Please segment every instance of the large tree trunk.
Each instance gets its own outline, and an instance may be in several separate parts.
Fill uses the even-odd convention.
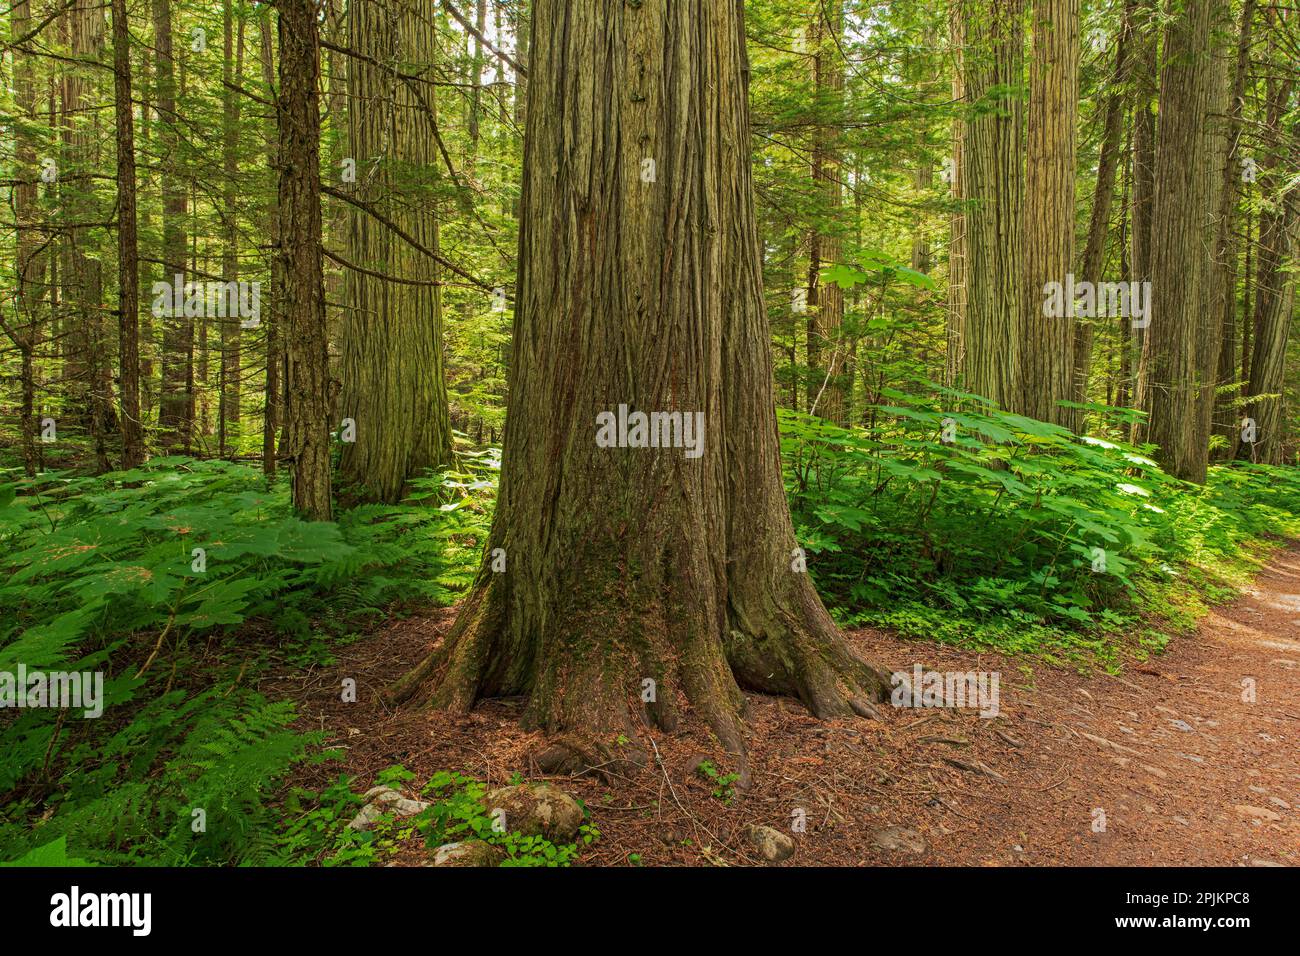
[[[1024,181],[1023,105],[1018,91],[1023,81],[1023,0],[968,0],[961,5],[965,43],[963,69],[968,109],[962,144],[961,188],[966,205],[966,300],[964,368],[964,387],[1006,409],[1017,409],[1021,396],[1018,384],[1025,338],[1023,215]]]
[[[320,116],[319,93],[319,39],[315,0],[282,0],[277,4],[279,31],[279,181],[280,249],[283,273],[286,329],[288,402],[285,443],[293,465],[292,497],[295,508],[311,520],[331,520],[332,510],[330,451],[330,391],[321,244],[322,220],[319,171]]]
[[[1074,374],[1075,322],[1069,302],[1062,317],[1043,315],[1048,282],[1064,287],[1073,264],[1075,179],[1075,122],[1077,117],[1079,44],[1079,0],[1032,0],[1032,53],[1025,171],[1025,340],[1021,349],[1020,412],[1034,418],[1067,426],[1075,424],[1077,414],[1059,403],[1074,398],[1072,383]]]
[[[1199,428],[1203,402],[1212,395],[1217,366],[1218,327],[1206,318],[1213,302],[1213,234],[1222,163],[1217,147],[1222,136],[1213,132],[1226,100],[1225,72],[1214,51],[1215,0],[1183,0],[1166,27],[1154,178],[1155,189],[1151,227],[1151,322],[1144,345],[1148,379],[1144,409],[1150,414],[1146,439],[1159,446],[1156,456],[1164,468],[1175,476],[1200,483],[1205,480],[1208,448]],[[1205,336],[1213,325],[1214,364],[1205,369]]]
[[[356,423],[355,442],[344,445],[340,472],[350,495],[362,500],[397,502],[411,477],[451,462],[451,436],[442,349],[442,312],[437,263],[364,211],[354,207],[349,212],[349,260],[367,273],[349,269],[344,278],[346,308],[342,328],[340,416]],[[436,48],[436,24],[415,0],[353,0],[349,14],[351,48],[365,54],[349,66],[349,153],[357,162],[357,197],[435,253],[438,247],[437,202],[431,172],[437,165],[433,88],[401,81],[394,70],[431,62]]]
[[[742,753],[742,687],[800,697],[818,717],[871,712],[888,679],[850,653],[794,556],[797,545],[783,492],[751,175],[745,43],[740,0],[658,0],[638,6],[538,0],[534,12],[510,405],[498,503],[482,569],[452,629],[431,655],[390,690],[390,700],[404,700],[426,684],[434,705],[466,711],[481,696],[527,694],[525,723],[568,739],[551,750],[546,766],[588,766],[609,759],[602,743],[618,732],[635,733],[637,713],[663,728],[673,728],[687,702],[732,753]],[[703,416],[699,457],[687,457],[685,448],[601,447],[597,442],[600,415],[619,408]],[[648,158],[657,164],[653,183],[640,176]]]
[[[143,435],[140,406],[139,315],[139,267],[137,243],[136,183],[129,29],[125,0],[112,0],[115,89],[116,144],[117,148],[119,310],[118,314],[120,419],[122,447],[121,464],[123,469],[134,468],[144,460]]]

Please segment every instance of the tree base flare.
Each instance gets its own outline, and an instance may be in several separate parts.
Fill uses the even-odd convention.
[[[546,773],[626,774],[646,765],[649,754],[639,735],[653,729],[676,733],[686,712],[698,717],[739,765],[743,784],[748,782],[744,728],[745,690],[797,698],[818,718],[879,717],[878,704],[888,698],[889,676],[856,657],[814,596],[804,599],[802,582],[781,600],[764,599],[762,621],[731,606],[723,616],[729,626],[710,628],[700,609],[712,602],[666,611],[662,604],[638,605],[640,612],[612,611],[606,602],[594,602],[586,611],[538,615],[548,626],[539,627],[530,614],[509,615],[503,577],[487,576],[471,594],[441,644],[384,693],[385,702],[396,706],[419,698],[435,709],[466,713],[482,698],[521,695],[528,698],[521,723],[551,738],[535,759]]]

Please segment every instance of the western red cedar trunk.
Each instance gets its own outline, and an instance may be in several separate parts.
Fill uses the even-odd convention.
[[[121,465],[123,469],[134,468],[144,460],[143,433],[140,408],[139,315],[139,267],[137,241],[136,182],[129,26],[125,0],[112,0],[117,163],[119,304],[118,313],[120,428],[122,447]]]
[[[472,54],[471,59],[471,85],[468,115],[469,152],[466,166],[472,171],[475,164],[479,144],[482,91],[482,74],[484,63],[482,38],[486,30],[487,0],[476,0],[474,21],[476,33],[471,39]]]
[[[187,196],[179,165],[181,140],[180,120],[176,112],[176,78],[172,31],[170,0],[153,0],[154,44],[160,136],[163,238],[162,255],[163,265],[161,281],[171,286],[179,274],[186,282],[187,266],[186,220]],[[170,453],[187,453],[191,447],[193,436],[192,362],[194,329],[193,320],[166,308],[161,311],[162,335],[161,357],[162,377],[159,408],[159,424],[163,446]]]
[[[525,724],[568,737],[551,751],[546,766],[590,766],[609,759],[607,743],[616,733],[635,733],[638,716],[670,729],[688,704],[732,752],[742,753],[741,687],[800,697],[818,717],[870,712],[888,680],[851,653],[794,558],[797,545],[784,496],[751,177],[745,41],[739,0],[653,0],[638,6],[538,0],[534,7],[517,294],[501,486],[483,565],[453,627],[432,654],[389,690],[400,702],[423,688],[435,706],[467,711],[482,696],[526,694]],[[703,414],[702,454],[688,459],[684,448],[601,447],[596,443],[598,416],[623,404],[635,410]]]
[[[1025,288],[1023,224],[1024,177],[1023,72],[1023,0],[966,0],[961,6],[964,45],[963,74],[966,96],[966,120],[963,132],[961,182],[966,228],[966,305],[963,365],[965,389],[988,398],[1004,409],[1017,409],[1021,396],[1019,382],[1025,337]]]
[[[1215,361],[1212,368],[1204,368],[1205,337],[1209,332],[1206,316],[1213,303],[1213,252],[1214,218],[1218,207],[1216,185],[1220,185],[1221,166],[1213,127],[1227,97],[1217,95],[1223,70],[1214,51],[1215,0],[1182,0],[1173,7],[1165,32],[1151,227],[1151,321],[1144,344],[1147,379],[1144,410],[1149,414],[1146,439],[1159,446],[1156,456],[1167,472],[1191,481],[1204,482],[1207,464],[1207,446],[1201,439],[1199,420],[1205,399],[1211,396],[1217,367],[1217,322],[1214,326]]]
[[[1016,410],[1031,417],[1067,426],[1075,424],[1076,413],[1059,403],[1073,399],[1075,321],[1066,302],[1066,315],[1054,318],[1043,315],[1047,283],[1065,284],[1074,262],[1075,134],[1078,94],[1079,0],[1032,0],[1032,40],[1025,171],[1024,239],[1025,261],[1024,340],[1021,346],[1020,397]]]
[[[952,153],[948,170],[954,209],[950,216],[949,273],[946,325],[946,354],[945,384],[951,387],[956,385],[964,367],[967,278],[966,218],[963,205],[964,191],[961,171],[963,166],[965,118],[959,114],[952,121]],[[953,60],[952,99],[959,109],[966,107],[963,52],[964,48],[963,15],[959,4],[953,4],[949,12],[950,44]]]
[[[1139,0],[1133,35],[1135,47],[1133,73],[1134,112],[1132,142],[1132,208],[1131,213],[1132,281],[1143,282],[1151,281],[1151,223],[1154,187],[1156,120],[1154,104],[1159,84],[1158,41],[1159,31],[1156,0]],[[1148,374],[1146,360],[1145,340],[1149,326],[1135,327],[1129,324],[1137,359],[1133,403],[1138,408],[1145,407]],[[1143,429],[1135,423],[1132,436],[1135,440]]]
[[[1226,439],[1226,450],[1219,455],[1230,458],[1239,430],[1235,397],[1227,387],[1237,380],[1237,299],[1236,295],[1238,247],[1235,226],[1238,203],[1238,189],[1242,180],[1242,161],[1245,157],[1242,126],[1245,93],[1250,61],[1255,0],[1244,0],[1241,16],[1232,85],[1229,97],[1226,132],[1228,147],[1224,154],[1216,249],[1216,266],[1219,276],[1215,301],[1220,317],[1220,339],[1211,432]]]
[[[1123,19],[1116,44],[1115,63],[1105,103],[1102,138],[1087,237],[1079,266],[1079,279],[1096,283],[1104,280],[1105,251],[1117,171],[1122,156],[1124,117],[1128,100],[1126,87],[1137,0],[1127,0]],[[1094,320],[1082,318],[1076,322],[1072,376],[1073,402],[1087,402],[1093,348]],[[1127,342],[1128,317],[1118,316],[1123,342]],[[1081,413],[1075,423],[1080,429],[1085,418]]]
[[[35,408],[36,380],[34,353],[38,342],[46,265],[41,232],[35,224],[38,218],[38,183],[41,171],[33,133],[37,120],[37,96],[34,56],[15,49],[12,53],[14,104],[19,121],[14,126],[14,156],[17,182],[13,190],[13,209],[16,222],[15,264],[16,292],[14,324],[5,328],[20,354],[21,407],[20,414],[21,443],[24,471],[28,477],[35,476],[38,465]],[[30,0],[18,0],[10,10],[12,37],[23,37],[32,26]]]
[[[147,294],[152,290],[155,272],[162,267],[148,259],[161,259],[153,242],[152,203],[138,203],[138,197],[151,195],[153,179],[151,164],[136,167],[137,211],[137,244],[144,242],[144,251],[139,260],[137,289],[143,288]],[[157,401],[154,358],[157,353],[152,308],[152,297],[145,299],[146,307],[138,311],[139,383],[141,411],[145,420],[152,417]],[[142,54],[133,78],[136,84],[132,94],[139,102],[139,138],[141,155],[153,156],[153,56]]]
[[[1256,188],[1266,197],[1260,214],[1253,326],[1245,415],[1255,422],[1256,442],[1240,442],[1237,456],[1278,465],[1282,461],[1284,419],[1282,413],[1287,344],[1294,306],[1294,275],[1288,269],[1296,248],[1300,190],[1290,178],[1296,161],[1300,156],[1300,127],[1291,104],[1294,80],[1272,76],[1267,79],[1262,159]],[[1276,47],[1270,43],[1270,61],[1276,54]],[[1284,125],[1289,119],[1291,126],[1289,132]]]
[[[71,224],[65,233],[67,264],[64,274],[69,301],[73,304],[67,338],[69,360],[64,369],[71,415],[85,424],[92,440],[98,472],[109,471],[108,439],[117,429],[103,294],[103,263],[98,257],[93,235],[85,223],[100,218],[99,204],[90,185],[99,166],[101,143],[97,106],[101,73],[79,64],[65,73],[65,155],[61,175],[70,178],[70,188],[62,194]],[[74,60],[88,64],[100,61],[105,44],[106,22],[103,6],[91,0],[76,0],[68,14],[69,49]]]
[[[283,358],[279,343],[280,316],[282,312],[282,268],[279,245],[279,217],[277,192],[273,191],[269,197],[266,214],[269,255],[269,280],[266,292],[261,301],[262,321],[265,337],[265,357],[264,406],[262,444],[262,467],[266,477],[274,477],[277,469],[277,439],[282,418],[281,397],[282,382],[280,374]],[[275,72],[272,35],[273,27],[270,10],[262,9],[259,13],[259,57],[263,84],[271,101],[275,101]],[[273,107],[264,105],[264,144],[268,168],[278,177],[278,123]]]
[[[223,284],[239,282],[238,209],[239,171],[238,148],[241,98],[233,87],[243,83],[244,21],[241,17],[236,31],[233,21],[233,1],[223,0],[223,167],[224,183],[222,203],[224,207],[222,273]],[[241,348],[241,316],[227,310],[227,315],[219,320],[221,336],[220,403],[218,441],[219,454],[224,456],[238,441],[240,433],[240,417],[242,361]]]
[[[348,259],[367,273],[348,269],[344,276],[345,302],[342,333],[340,416],[356,422],[355,442],[344,445],[339,475],[350,496],[361,500],[397,502],[411,478],[451,462],[451,436],[442,349],[442,308],[437,264],[362,209],[348,207]],[[349,14],[350,46],[361,54],[349,67],[349,154],[356,162],[357,180],[351,187],[359,198],[433,252],[438,250],[437,153],[434,86],[401,79],[391,63],[411,73],[413,65],[430,65],[438,45],[432,11],[413,0],[353,0]]]
[[[812,76],[817,119],[812,133],[811,176],[813,189],[818,198],[817,211],[822,221],[810,234],[810,260],[808,280],[808,346],[810,373],[808,388],[809,410],[829,420],[845,425],[843,384],[844,346],[842,339],[844,299],[841,287],[820,281],[821,269],[836,265],[842,257],[839,217],[842,203],[842,153],[839,142],[839,126],[842,122],[844,75],[838,39],[842,26],[842,11],[837,7],[838,0],[825,0],[819,3],[808,28],[808,43],[812,56]]]
[[[1130,408],[1132,403],[1134,351],[1132,341],[1130,318],[1121,314],[1114,319],[1116,335],[1114,340],[1117,354],[1116,388],[1113,402],[1108,400],[1108,404],[1121,408]],[[1124,176],[1120,202],[1120,233],[1118,238],[1119,266],[1119,275],[1126,278],[1132,275],[1130,234],[1132,228],[1131,215],[1132,205],[1130,197],[1133,184],[1131,131],[1129,141],[1124,144],[1122,154],[1124,158]]]
[[[322,220],[319,171],[320,124],[319,83],[319,39],[315,0],[282,0],[277,4],[280,59],[278,100],[279,144],[278,154],[279,178],[278,201],[286,342],[288,403],[285,442],[293,470],[292,498],[295,509],[311,520],[331,520],[332,510],[330,451],[330,391],[321,244]]]

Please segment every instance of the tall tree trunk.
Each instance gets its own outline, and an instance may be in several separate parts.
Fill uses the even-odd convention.
[[[1300,160],[1300,120],[1296,120],[1292,99],[1294,80],[1272,76],[1267,81],[1265,117],[1263,136],[1264,153],[1257,186],[1267,198],[1260,215],[1253,334],[1245,415],[1255,423],[1255,443],[1240,442],[1238,457],[1276,464],[1282,461],[1283,439],[1283,408],[1287,343],[1293,318],[1294,282],[1292,259],[1296,249],[1297,209],[1300,204],[1300,187],[1291,179],[1295,161]],[[1270,10],[1270,25],[1276,27],[1276,11]],[[1292,123],[1289,137],[1283,127],[1287,118]]]
[[[1211,431],[1226,439],[1228,449],[1224,456],[1231,457],[1235,436],[1239,435],[1235,398],[1227,387],[1237,380],[1237,247],[1235,227],[1238,199],[1238,187],[1242,178],[1242,124],[1247,75],[1249,71],[1252,30],[1256,0],[1243,0],[1236,58],[1227,116],[1228,148],[1225,152],[1220,200],[1218,236],[1216,244],[1216,266],[1219,272],[1217,307],[1220,314],[1220,340]]]
[[[1017,409],[1021,396],[1018,382],[1025,339],[1024,247],[1023,240],[1023,108],[1019,92],[1023,79],[1023,0],[968,0],[961,5],[964,46],[963,69],[968,107],[962,145],[961,187],[966,206],[966,298],[964,387],[1006,409]]]
[[[179,118],[176,111],[176,67],[174,58],[170,0],[152,0],[159,123],[162,129],[160,134],[163,235],[162,259],[164,264],[161,281],[171,285],[188,273],[186,233],[187,197],[179,162],[181,139]],[[183,454],[191,450],[193,434],[192,362],[194,329],[193,320],[164,307],[160,316],[163,328],[161,353],[162,379],[159,410],[160,439],[168,453]]]
[[[13,327],[6,326],[6,331],[20,355],[21,408],[20,417],[21,443],[24,472],[29,478],[36,474],[38,466],[35,409],[36,377],[34,353],[39,339],[40,313],[46,269],[41,231],[35,224],[38,218],[38,182],[41,170],[33,134],[37,121],[37,96],[34,57],[28,53],[14,49],[11,55],[13,66],[14,104],[18,120],[14,130],[14,157],[18,181],[13,190],[13,208],[16,221],[16,313]],[[24,36],[31,27],[30,0],[18,0],[10,10],[12,37]]]
[[[1226,101],[1226,74],[1215,52],[1216,0],[1178,0],[1164,36],[1165,62],[1161,73],[1160,112],[1154,175],[1155,190],[1151,226],[1151,322],[1144,345],[1148,379],[1144,408],[1149,414],[1147,439],[1159,446],[1156,456],[1167,471],[1181,478],[1200,483],[1205,480],[1208,450],[1199,427],[1203,401],[1212,396],[1217,366],[1218,324],[1205,319],[1214,295],[1213,243],[1204,238],[1213,234],[1223,164],[1214,130]],[[1205,369],[1206,341],[1213,325],[1214,364]]]
[[[1025,338],[1021,348],[1020,398],[1017,410],[1033,418],[1068,426],[1075,425],[1076,413],[1060,404],[1073,398],[1075,323],[1070,302],[1060,318],[1043,315],[1048,282],[1066,286],[1074,255],[1075,131],[1078,95],[1079,0],[1032,0],[1032,44],[1025,172],[1024,237],[1025,261]]]
[[[139,375],[142,421],[151,419],[157,404],[157,389],[155,381],[155,356],[158,350],[155,334],[152,307],[138,311]],[[136,85],[134,92],[140,102],[140,150],[142,155],[153,155],[153,92],[152,55],[142,55],[135,75]],[[156,265],[148,259],[160,259],[157,248],[148,244],[147,237],[144,255],[139,258],[137,289],[152,290]],[[137,200],[138,236],[150,237],[153,233],[151,202],[140,204]],[[136,167],[137,197],[152,195],[152,178],[150,164],[145,164],[143,169]]]
[[[809,411],[838,424],[845,424],[842,376],[845,344],[842,340],[844,305],[843,290],[835,283],[822,284],[820,269],[838,264],[843,256],[839,219],[842,203],[842,157],[839,142],[839,127],[842,122],[844,75],[837,37],[842,29],[842,12],[838,6],[839,0],[823,0],[818,5],[807,33],[811,52],[817,119],[813,132],[811,171],[813,188],[820,200],[818,211],[823,221],[810,235],[810,263],[808,280],[809,389]]]
[[[1121,158],[1129,60],[1137,0],[1127,0],[1124,17],[1116,46],[1115,65],[1105,105],[1103,133],[1086,244],[1078,267],[1081,280],[1097,283],[1103,280],[1106,240],[1109,229],[1117,169]],[[1080,403],[1087,402],[1093,347],[1094,323],[1084,317],[1077,322],[1075,330],[1073,384],[1073,400]],[[1076,419],[1076,430],[1082,430],[1085,417],[1081,413]],[[1128,319],[1120,315],[1121,330],[1127,325]]]
[[[285,441],[293,466],[292,498],[295,508],[311,521],[332,519],[330,448],[330,390],[321,244],[322,219],[319,170],[320,127],[319,80],[320,73],[317,10],[315,0],[282,0],[277,4],[279,32],[279,184],[280,246],[283,274],[286,330],[288,403]]]
[[[233,20],[233,0],[224,0],[223,19],[223,42],[225,54],[223,66],[223,160],[224,188],[223,194],[224,222],[222,277],[224,283],[239,282],[238,213],[238,149],[240,114],[240,99],[233,87],[242,84],[244,51],[244,20],[240,18],[236,38]],[[218,449],[222,457],[239,440],[242,366],[241,345],[241,316],[228,314],[220,320],[221,340],[221,371],[220,416]]]
[[[262,462],[263,471],[267,478],[274,478],[277,468],[277,438],[282,419],[281,382],[282,352],[280,346],[280,317],[283,313],[282,280],[278,195],[273,191],[268,201],[267,216],[268,244],[270,249],[268,294],[262,300],[262,325],[266,336]],[[271,11],[263,8],[259,13],[259,56],[263,83],[271,100],[275,100],[275,73]],[[264,124],[264,141],[268,168],[279,174],[278,151],[278,121],[273,112],[268,111]]]
[[[123,469],[134,468],[144,461],[143,434],[140,405],[139,320],[139,261],[137,245],[136,181],[129,24],[125,0],[112,0],[117,163],[119,308],[118,313],[120,424],[122,447],[121,464]]]
[[[472,171],[475,165],[479,145],[482,96],[482,75],[484,63],[482,38],[486,30],[487,0],[475,0],[475,24],[476,34],[472,38],[472,49],[471,66],[472,74],[468,117],[469,151],[466,165]]]
[[[1132,281],[1145,282],[1151,281],[1152,231],[1156,137],[1156,118],[1154,106],[1159,84],[1158,43],[1158,13],[1156,0],[1140,0],[1133,34],[1135,42],[1133,82],[1134,108],[1132,143],[1132,176],[1133,180],[1131,220]],[[1145,344],[1149,324],[1141,326],[1130,325],[1134,348],[1138,357],[1133,401],[1136,408],[1145,408],[1148,374]],[[1132,437],[1136,440],[1141,430],[1135,423]]]
[[[959,115],[952,122],[952,153],[947,170],[954,210],[950,215],[949,268],[946,326],[946,358],[945,383],[950,387],[956,386],[964,368],[967,280],[966,214],[962,205],[964,198],[963,167],[965,118]],[[952,4],[949,13],[950,43],[953,58],[952,101],[960,108],[967,106],[964,68],[964,46],[963,17],[960,4]]]
[[[442,312],[437,263],[360,208],[349,212],[349,260],[369,273],[348,270],[344,279],[345,297],[341,365],[341,416],[356,423],[355,442],[344,445],[340,476],[352,495],[364,500],[399,501],[410,477],[451,462],[451,436],[442,349]],[[438,161],[432,88],[416,89],[396,76],[397,67],[431,63],[437,48],[435,20],[416,0],[353,0],[349,14],[351,48],[363,53],[349,70],[349,149],[357,164],[356,195],[430,250],[439,248],[436,183],[430,176]]]
[[[548,769],[605,763],[613,733],[637,734],[637,714],[672,729],[687,702],[732,753],[742,753],[741,688],[799,696],[818,717],[868,713],[888,680],[850,653],[795,559],[796,542],[783,492],[750,164],[745,37],[739,0],[677,0],[671,3],[573,5],[562,0],[537,0],[535,10],[509,416],[499,499],[480,574],[451,631],[432,655],[389,690],[390,700],[406,699],[430,679],[434,705],[466,711],[480,697],[524,693],[526,724],[566,736],[539,761]],[[602,447],[598,427],[617,407],[703,416],[698,457],[687,457],[683,447]],[[639,176],[645,158],[658,162],[655,183]]]

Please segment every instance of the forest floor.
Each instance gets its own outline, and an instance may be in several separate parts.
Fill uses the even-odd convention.
[[[882,707],[882,720],[815,720],[797,701],[750,694],[749,745],[753,787],[729,800],[692,768],[703,756],[726,771],[727,756],[694,731],[653,735],[662,760],[613,782],[589,777],[544,778],[529,762],[543,739],[518,727],[519,700],[489,700],[464,717],[412,707],[392,711],[375,702],[380,690],[426,653],[453,621],[454,609],[394,622],[339,651],[336,665],[275,677],[263,691],[298,701],[303,726],[325,730],[363,791],[380,770],[400,762],[422,782],[440,770],[457,770],[497,786],[517,772],[529,780],[548,779],[587,802],[602,837],[581,853],[580,864],[704,865],[761,863],[743,833],[747,824],[766,824],[789,834],[798,809],[806,819],[791,865],[1300,865],[1300,545],[1281,550],[1235,602],[1209,612],[1193,636],[1173,639],[1164,653],[1115,676],[1050,666],[1040,661],[908,640],[874,630],[853,631],[849,637],[861,656],[891,670],[983,671],[1000,673],[1000,716],[982,719],[975,710]],[[293,783],[322,789],[340,771],[337,763],[302,768]],[[429,854],[414,837],[391,858],[395,865],[423,865]],[[339,688],[343,677],[356,678],[361,703],[341,703]],[[1244,701],[1243,679],[1255,681],[1255,702]]]

